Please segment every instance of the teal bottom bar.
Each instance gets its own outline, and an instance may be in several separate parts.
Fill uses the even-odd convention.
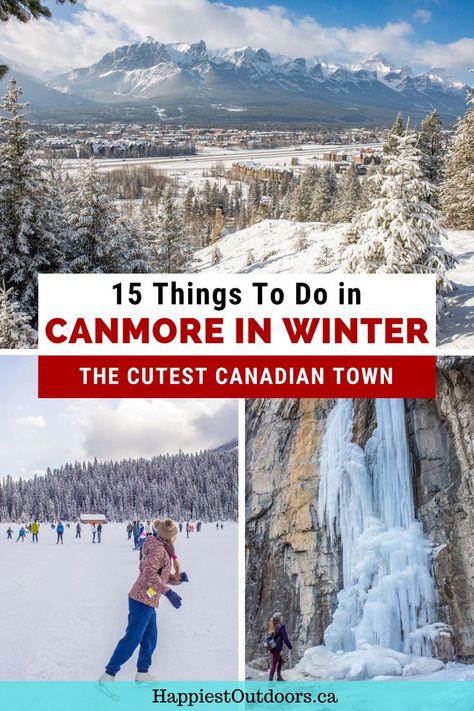
[[[0,710],[5,711],[138,711],[185,709],[283,709],[287,710],[309,708],[345,711],[474,711],[474,682],[373,682],[284,682],[280,683],[242,682],[196,683],[157,682],[152,686],[117,681],[100,687],[94,682],[0,682]]]

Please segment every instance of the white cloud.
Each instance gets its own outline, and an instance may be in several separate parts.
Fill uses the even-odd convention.
[[[355,62],[379,50],[400,63],[420,62],[424,66],[454,66],[450,52],[453,45],[457,51],[456,67],[463,67],[461,60],[465,55],[457,44],[474,42],[469,37],[450,44],[417,43],[412,25],[407,22],[392,22],[382,26],[333,27],[323,26],[314,17],[293,15],[278,5],[261,8],[237,6],[206,0],[142,0],[132,3],[127,0],[84,0],[83,10],[75,13],[71,22],[44,20],[23,25],[13,21],[3,25],[0,53],[41,70],[59,70],[85,65],[98,60],[105,53],[120,45],[150,35],[163,42],[182,41],[192,42],[203,39],[211,48],[250,45],[256,47],[262,46],[274,52],[280,52],[293,57],[326,56],[336,61]],[[419,9],[415,14],[417,20],[424,22],[429,20],[430,11]]]
[[[172,400],[126,399],[118,401],[91,400],[72,403],[69,409],[69,416],[81,433],[83,456],[88,459],[95,457],[102,459],[117,459],[129,457],[148,457],[163,453],[174,453],[180,450],[187,452],[216,447],[237,436],[237,402],[223,400]]]
[[[414,18],[418,20],[423,24],[425,24],[429,23],[432,19],[432,12],[428,10],[419,8],[414,14]]]
[[[118,460],[125,457],[150,457],[159,453],[190,452],[218,446],[238,436],[237,402],[233,400],[182,399],[144,400],[37,400],[36,358],[11,356],[3,358],[0,371],[0,476],[29,477],[68,462],[89,460],[93,458]]]
[[[16,418],[16,421],[18,424],[39,429],[44,429],[46,426],[46,421],[42,415],[34,416],[30,415],[28,416],[24,416]]]
[[[474,61],[474,38],[461,38],[459,40],[445,44],[436,43],[431,41],[426,42],[423,46],[419,47],[415,50],[415,60],[431,67],[437,67],[441,66],[454,72],[471,68]]]

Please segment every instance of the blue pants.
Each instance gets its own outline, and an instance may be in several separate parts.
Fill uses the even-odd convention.
[[[132,655],[137,647],[140,646],[137,664],[137,671],[146,673],[151,665],[153,653],[156,647],[158,634],[155,609],[141,602],[129,598],[129,611],[127,628],[124,637],[119,641],[111,658],[106,667],[106,672],[114,677],[122,666]]]

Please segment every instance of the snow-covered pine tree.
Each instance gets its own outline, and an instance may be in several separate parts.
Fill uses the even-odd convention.
[[[311,203],[312,199],[320,174],[320,170],[315,165],[308,168],[300,179],[296,188],[291,196],[291,205],[289,213],[292,220],[299,222],[310,221]]]
[[[41,272],[59,272],[64,270],[64,236],[61,232],[61,206],[57,204],[55,192],[51,183],[35,160],[32,148],[32,134],[22,112],[27,105],[20,102],[22,91],[12,78],[2,104],[3,114],[0,118],[0,278],[4,280],[7,290],[12,289],[12,297],[22,311],[31,317],[34,327],[37,320],[37,275]]]
[[[77,520],[80,514],[92,510],[105,514],[109,520],[122,521],[137,517],[144,519],[167,515],[179,520],[195,517],[205,521],[236,520],[238,504],[238,455],[236,449],[224,450],[207,450],[196,453],[163,454],[149,459],[142,458],[117,461],[94,461],[69,463],[52,470],[48,467],[44,476],[40,475],[30,479],[6,477],[0,481],[0,520],[15,521],[23,515],[23,521],[38,516],[40,520]]]
[[[399,112],[389,133],[389,135],[383,147],[383,152],[384,156],[388,156],[398,149],[399,146],[398,139],[404,134],[403,117]]]
[[[140,218],[144,241],[149,257],[149,264],[152,271],[157,272],[163,271],[163,265],[161,245],[161,231],[160,222],[156,212],[152,208],[148,201],[144,200],[141,205]]]
[[[66,205],[66,213],[71,231],[69,265],[71,271],[77,273],[115,273],[119,272],[134,273],[148,271],[147,254],[130,222],[122,217],[109,197],[94,160],[90,159],[80,174],[71,184]]]
[[[165,273],[176,273],[183,272],[190,257],[189,244],[184,229],[179,211],[176,203],[173,189],[171,187],[166,190],[163,199],[162,208],[163,212],[160,218],[160,253],[159,258],[162,265],[162,271]]]
[[[393,151],[387,156],[380,186],[380,196],[374,200],[372,207],[354,221],[352,228],[356,242],[348,251],[348,271],[367,273],[436,273],[438,293],[442,294],[453,287],[446,272],[455,265],[455,260],[442,244],[447,236],[439,224],[436,211],[426,200],[433,188],[422,176],[420,167],[421,155],[417,145],[416,134],[410,133],[404,136],[397,136]]]
[[[436,189],[431,196],[429,200],[430,204],[437,207],[439,202],[438,190],[442,182],[444,175],[444,163],[446,151],[446,143],[443,131],[442,121],[437,111],[435,110],[422,121],[420,131],[418,145],[421,152],[421,160],[420,165],[423,177],[427,179]]]
[[[445,170],[445,180],[441,188],[441,206],[448,225],[458,229],[474,229],[474,92],[468,91],[468,107],[466,113],[457,123],[453,142],[447,156]]]
[[[327,221],[331,218],[331,214],[337,189],[337,179],[334,171],[331,167],[327,166],[321,171],[315,186],[311,202],[309,218],[312,221]]]
[[[370,208],[375,198],[379,196],[380,192],[381,174],[380,166],[378,166],[373,162],[368,169],[365,177],[362,182],[361,202],[360,205],[361,210],[366,210]]]
[[[5,22],[12,18],[20,22],[27,23],[31,18],[38,19],[44,17],[51,18],[51,9],[46,5],[42,4],[40,0],[3,0],[0,4],[0,22]],[[59,4],[64,4],[67,0],[58,0]],[[69,0],[73,4],[76,0]]]
[[[3,284],[0,287],[0,348],[10,349],[27,348],[31,348],[36,345],[37,337],[36,331],[30,325],[30,319],[25,313],[21,312],[17,304],[12,299],[12,290],[6,290]]]
[[[343,175],[336,195],[333,213],[335,222],[349,222],[359,210],[361,201],[362,189],[361,183],[358,174],[356,165],[352,163]]]

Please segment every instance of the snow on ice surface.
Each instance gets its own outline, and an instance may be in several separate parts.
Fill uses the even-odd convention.
[[[265,220],[248,228],[222,237],[216,243],[222,256],[220,262],[213,265],[214,244],[199,251],[194,256],[191,271],[212,271],[225,273],[254,272],[291,272],[296,273],[344,271],[344,263],[319,264],[322,246],[327,247],[337,254],[347,226],[342,224],[328,226],[321,223],[298,223],[287,220]],[[458,258],[458,266],[448,274],[458,288],[446,297],[447,308],[450,315],[443,317],[438,329],[438,341],[441,348],[445,350],[456,348],[474,348],[474,231],[448,231],[449,240],[446,246]],[[298,233],[302,229],[305,233],[308,246],[304,249],[297,249]],[[249,252],[252,262],[249,266]]]
[[[40,528],[39,544],[15,542],[20,525],[12,524],[15,533],[13,542],[6,539],[7,524],[0,524],[0,559],[2,563],[0,621],[2,652],[0,656],[0,680],[97,680],[117,643],[123,635],[127,620],[127,595],[137,575],[138,554],[127,539],[126,524],[109,523],[103,527],[102,543],[93,545],[91,530],[86,524],[82,528],[82,539],[75,540],[75,523],[71,523],[71,528],[64,531],[64,545],[56,545],[56,533],[45,523]],[[159,638],[151,670],[160,680],[228,680],[237,678],[237,524],[227,522],[222,530],[216,531],[215,524],[204,524],[201,533],[179,534],[176,547],[182,570],[187,571],[191,581],[174,589],[183,597],[182,607],[176,611],[164,597],[157,610]],[[119,674],[121,680],[134,680],[137,652]]]

